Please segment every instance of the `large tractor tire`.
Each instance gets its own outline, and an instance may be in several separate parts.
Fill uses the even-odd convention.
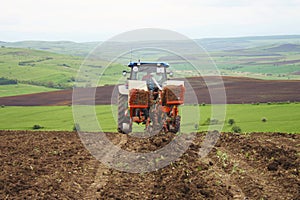
[[[130,118],[130,116],[128,112],[128,95],[124,95],[120,94],[118,96],[118,132],[126,134],[130,133],[132,130],[132,124]]]

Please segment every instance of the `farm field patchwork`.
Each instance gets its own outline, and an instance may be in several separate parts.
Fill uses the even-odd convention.
[[[98,43],[78,43],[65,41],[51,42],[39,41],[5,42],[0,41],[0,163],[0,199],[199,199],[300,199],[300,94],[300,36],[272,36],[264,37],[228,38],[195,40],[198,44],[203,44],[218,67],[217,72],[202,64],[203,72],[208,74],[206,82],[194,72],[194,68],[173,54],[147,50],[120,56],[106,71],[107,61],[103,61],[115,54],[113,47],[100,61],[94,57],[85,63],[86,67],[78,77],[76,75],[85,57]],[[115,86],[126,81],[121,71],[129,69],[126,65],[129,60],[141,59],[145,61],[164,61],[170,63],[170,69],[176,78],[186,78],[194,90],[186,90],[186,98],[194,91],[200,105],[185,99],[185,105],[180,106],[181,124],[181,133],[176,134],[160,132],[151,137],[139,138],[134,134],[117,134],[117,102]],[[160,162],[166,162],[171,154],[177,154],[182,148],[181,142],[167,154],[148,160],[143,156],[134,156],[130,163],[119,158],[119,152],[140,153],[158,152],[170,144],[177,135],[187,136],[191,132],[196,132],[194,140],[186,139],[191,143],[182,155],[161,169]],[[133,165],[140,169],[148,169],[154,166],[154,172],[127,173],[105,165],[92,156],[93,148],[106,150],[100,159],[108,159],[110,164],[128,169]],[[211,86],[217,91],[226,91],[226,105],[211,105],[211,94],[207,86]],[[187,49],[182,56],[196,62],[204,59],[203,55],[196,55],[181,43],[171,41],[173,47],[183,48]],[[75,128],[98,133],[85,133],[80,136],[90,136],[87,144],[82,143]],[[97,138],[103,135],[119,148],[103,148],[103,141]],[[199,156],[210,143],[212,138],[218,140],[206,157]],[[75,124],[72,104],[76,106],[84,123]],[[81,96],[73,102],[72,92],[75,81]],[[143,133],[145,126],[133,124],[134,132]],[[222,111],[226,107],[223,119],[221,112],[212,116],[212,110]],[[118,49],[129,45],[126,43],[114,43]],[[96,86],[100,86],[93,97],[88,96]],[[220,71],[223,79],[222,83],[216,81]],[[96,127],[99,122],[104,133],[99,133]],[[159,41],[162,49],[169,44]],[[95,99],[95,107],[91,106],[91,98]],[[141,163],[146,167],[139,167]],[[98,80],[97,84],[91,81]],[[91,118],[96,117],[96,122]]]
[[[53,88],[65,89],[73,86],[77,72],[89,51],[98,44],[97,42],[91,43],[76,43],[63,41],[57,42],[27,41],[13,43],[2,43],[0,50],[0,57],[1,77],[13,79],[17,79],[19,83],[42,86]],[[242,45],[237,51],[236,47],[230,50],[223,47],[228,47],[227,43],[221,40],[204,41],[206,48],[210,49],[210,55],[218,67],[221,74],[225,76],[237,76],[250,77],[262,79],[281,80],[288,80],[292,79],[299,80],[300,67],[299,50],[300,50],[299,39],[291,38],[289,39],[284,37],[277,41],[270,38],[265,41],[261,40],[247,40],[247,44],[243,44],[244,40],[241,38],[231,42]],[[167,56],[162,52],[142,52],[136,55],[137,59],[142,57],[147,60],[163,60],[171,64],[170,70],[174,70],[175,76],[191,76],[193,68],[185,63],[171,56]],[[124,57],[116,63],[102,75],[102,79],[98,85],[116,84],[120,78],[122,70],[126,70],[126,65],[130,59],[128,57]],[[103,66],[106,66],[107,62],[99,60],[86,63],[86,69],[80,81],[81,86],[90,86],[89,80],[99,78],[103,71]],[[195,55],[191,52],[186,52],[185,57],[198,60],[199,56]],[[209,43],[215,44],[216,41],[219,47],[211,49]],[[19,95],[20,92],[12,90],[9,95]],[[208,74],[214,75],[218,74],[217,72],[208,70]],[[26,92],[34,93],[39,91],[34,90]],[[85,77],[86,73],[91,77]],[[183,45],[179,43],[175,45]]]

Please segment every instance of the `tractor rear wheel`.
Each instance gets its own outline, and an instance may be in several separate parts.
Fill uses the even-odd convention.
[[[118,96],[118,132],[126,134],[130,133],[132,130],[132,124],[129,116],[128,109],[128,95],[124,95],[120,94]]]

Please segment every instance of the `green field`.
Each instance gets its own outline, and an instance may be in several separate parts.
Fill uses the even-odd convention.
[[[72,81],[74,81],[74,77],[82,61],[82,58],[73,56],[66,55],[62,55],[45,51],[41,51],[29,49],[13,48],[0,48],[0,59],[1,77],[18,80],[19,83],[25,83],[33,85],[45,86],[50,87],[68,87],[72,86]]]
[[[299,122],[300,118],[300,104],[294,103],[289,104],[285,104],[279,105],[280,104],[269,105],[265,104],[257,105],[243,104],[231,105],[227,105],[226,122],[229,120],[227,119],[234,119],[236,123],[242,130],[242,132],[281,132],[296,133],[300,133],[300,126]],[[201,113],[204,115],[202,121],[205,121],[209,115],[209,107],[201,107]],[[227,122],[222,130],[227,132],[231,131],[231,127]],[[266,118],[267,120],[266,122],[262,122],[262,118]]]
[[[227,123],[228,119],[234,119],[236,123],[235,125],[240,127],[243,132],[277,132],[300,133],[300,104],[296,103],[292,103],[288,104],[275,104],[269,105],[265,104],[255,105],[247,104],[227,105],[226,120],[224,128],[223,126],[223,131],[230,132],[232,127]],[[39,125],[45,127],[40,130],[72,130],[74,125],[72,111],[72,107],[68,106],[37,106],[35,107],[6,107],[0,108],[0,129],[7,130],[32,130],[33,125]],[[96,113],[104,132],[116,132],[116,125],[111,110],[115,107],[107,106],[96,106]],[[205,106],[200,106],[200,114],[201,118],[199,124],[200,124],[199,131],[207,130],[208,125],[203,125],[206,120],[210,117],[211,108],[210,104]],[[187,106],[186,109],[193,109],[193,106]],[[267,122],[262,122],[262,118],[266,118]],[[194,124],[191,124],[191,130],[194,130]],[[221,124],[223,120],[219,120],[219,124]]]
[[[28,48],[37,50],[41,50],[55,53],[62,54],[80,56],[84,56],[88,54],[89,52],[99,44],[99,42],[90,42],[80,43],[69,41],[28,41],[8,42],[4,42],[4,43],[0,41],[1,46],[17,48]]]
[[[11,85],[0,85],[0,97],[10,96],[27,94],[43,92],[46,92],[58,90],[59,89],[45,87],[43,86],[39,86],[24,84],[13,84]]]

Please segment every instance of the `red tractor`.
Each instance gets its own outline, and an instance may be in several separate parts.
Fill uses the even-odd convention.
[[[160,131],[177,133],[180,129],[180,122],[181,118],[179,114],[179,105],[184,104],[184,94],[185,92],[184,81],[174,80],[169,80],[167,76],[173,77],[172,72],[167,72],[168,64],[163,62],[130,62],[127,66],[130,67],[130,76],[125,85],[120,85],[118,89],[119,90],[118,103],[118,131],[121,133],[128,133],[132,132],[132,125],[134,122],[138,124],[145,124],[145,131]],[[123,71],[124,77],[129,72]]]

